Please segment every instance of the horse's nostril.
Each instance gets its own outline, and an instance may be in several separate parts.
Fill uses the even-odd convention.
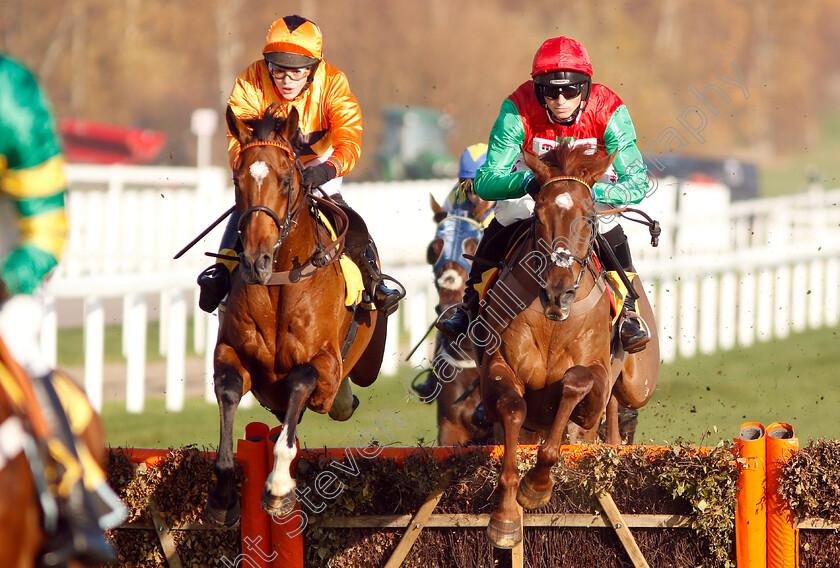
[[[261,254],[257,263],[257,268],[260,270],[270,270],[272,266],[272,257],[269,253]]]

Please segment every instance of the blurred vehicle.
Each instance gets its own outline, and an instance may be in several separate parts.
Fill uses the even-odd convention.
[[[671,176],[680,181],[714,181],[722,184],[730,188],[732,201],[755,199],[760,197],[759,181],[757,167],[753,164],[733,158],[725,158],[721,159],[664,154],[644,158],[650,175],[659,179]]]
[[[104,164],[149,164],[159,156],[166,142],[166,134],[159,131],[121,126],[79,119],[63,119],[58,122],[67,161],[73,163]]]
[[[390,107],[383,110],[384,127],[377,155],[381,178],[387,181],[440,178],[453,178],[457,176],[458,163],[448,150],[447,140],[453,125],[453,119],[448,115],[435,109],[422,107]]]

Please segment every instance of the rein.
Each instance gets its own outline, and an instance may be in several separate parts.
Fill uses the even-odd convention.
[[[321,198],[307,192],[299,186],[301,196],[296,205],[291,203],[293,197],[288,198],[290,202],[283,220],[270,208],[262,205],[253,206],[244,211],[240,217],[237,228],[240,233],[244,219],[252,213],[263,212],[273,220],[279,231],[279,236],[274,248],[275,259],[281,245],[297,224],[296,219],[307,202],[313,210],[318,211],[318,205],[324,206],[334,214],[334,218],[340,226],[335,228],[336,238],[325,245],[318,241],[316,245],[316,250],[302,265],[287,271],[274,271],[267,284],[268,286],[296,283],[313,275],[317,270],[338,260],[344,249],[345,238],[349,225],[349,220],[345,212],[329,198]],[[293,152],[286,145],[273,141],[256,141],[240,146],[233,163],[237,170],[241,154],[244,150],[255,147],[272,146],[283,150],[292,163],[295,171],[301,176],[302,169]],[[313,217],[317,222],[319,217],[314,213]],[[234,185],[239,185],[234,175]],[[294,181],[292,176],[292,189],[294,189]]]

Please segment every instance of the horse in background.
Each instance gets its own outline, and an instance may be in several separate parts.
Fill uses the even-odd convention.
[[[441,446],[471,443],[480,444],[492,442],[492,426],[473,423],[473,415],[480,402],[480,394],[477,388],[478,370],[472,355],[471,345],[466,344],[457,346],[443,334],[437,332],[432,367],[434,391],[425,399],[437,401],[438,442]],[[438,294],[437,315],[461,302],[469,274],[471,263],[464,255],[473,256],[483,232],[484,222],[492,212],[494,202],[483,200],[472,194],[457,207],[447,212],[431,195],[430,202],[436,225],[435,237],[427,248],[427,262],[432,265],[435,285]]]
[[[307,193],[301,185],[301,166],[295,157],[291,142],[298,130],[298,113],[293,109],[287,118],[279,115],[270,106],[261,117],[242,122],[228,107],[226,117],[229,132],[239,141],[240,151],[234,162],[234,181],[242,254],[219,331],[214,360],[215,391],[220,410],[220,443],[215,465],[216,483],[207,496],[206,511],[209,520],[230,527],[240,520],[239,496],[234,487],[233,425],[236,408],[242,396],[250,390],[261,404],[279,418],[283,424],[274,448],[275,462],[262,491],[261,506],[269,515],[282,516],[293,510],[295,482],[290,475],[290,465],[296,454],[296,428],[306,407],[337,420],[348,420],[358,404],[347,377],[360,386],[368,386],[376,380],[383,356],[386,330],[385,314],[360,307],[361,289],[355,299],[343,273],[356,267],[340,258],[348,218],[336,204]],[[335,237],[317,212],[324,208],[341,219],[345,228]]]
[[[528,229],[497,274],[486,296],[484,308],[470,330],[479,360],[481,388],[487,417],[503,429],[505,452],[499,480],[501,499],[488,524],[488,538],[495,547],[511,548],[522,539],[522,527],[517,502],[528,510],[540,507],[549,502],[554,484],[549,471],[557,462],[567,425],[572,422],[587,430],[596,429],[605,410],[608,415],[606,437],[609,444],[620,444],[616,403],[635,409],[647,403],[655,390],[659,359],[654,317],[638,277],[632,284],[639,295],[641,315],[650,326],[651,340],[645,350],[629,356],[618,346],[615,354],[610,300],[605,276],[594,258],[597,224],[590,186],[610,167],[612,156],[587,156],[588,146],[572,147],[564,142],[540,159],[526,152],[526,162],[541,186]],[[545,433],[535,465],[520,481],[516,449],[523,429]]]

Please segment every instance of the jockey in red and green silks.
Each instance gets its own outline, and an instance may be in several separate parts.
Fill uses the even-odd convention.
[[[525,82],[502,103],[501,111],[491,131],[486,163],[478,171],[475,184],[477,193],[484,199],[502,200],[519,198],[525,195],[533,174],[527,169],[521,156],[524,147],[541,156],[565,139],[594,148],[600,144],[611,154],[616,151],[613,170],[607,173],[608,178],[593,185],[593,198],[597,202],[619,205],[639,203],[645,196],[648,186],[647,170],[636,142],[636,132],[627,107],[617,95],[604,85],[591,84],[591,64],[582,56],[576,61],[571,58],[561,63],[571,71],[559,71],[558,75],[577,73],[581,76],[546,80],[565,81],[572,84],[576,78],[581,86],[580,105],[566,120],[559,120],[546,107],[546,98],[541,93],[543,86],[533,80]],[[563,48],[575,41],[567,38],[556,38],[564,41]]]
[[[484,200],[496,200],[495,219],[486,229],[477,255],[491,261],[504,252],[495,250],[495,243],[505,242],[504,228],[533,214],[534,197],[541,189],[522,158],[523,148],[537,155],[545,154],[563,140],[591,147],[593,152],[600,146],[615,155],[614,166],[592,188],[596,209],[639,203],[645,196],[649,187],[647,171],[636,143],[636,133],[627,107],[617,95],[604,85],[592,83],[592,64],[585,47],[574,39],[559,37],[545,41],[535,55],[530,80],[526,81],[504,100],[490,135],[486,162],[478,169],[475,180],[475,192]],[[450,319],[437,322],[437,327],[448,336],[456,337],[465,331],[478,303],[472,284],[480,281],[479,263],[474,263],[464,300],[469,310],[456,312]],[[640,319],[634,314],[622,320],[621,336],[626,351],[635,352],[643,349],[649,338]],[[602,233],[616,257],[619,265],[608,269],[633,271],[627,240],[620,226],[615,225]]]
[[[0,198],[6,197],[11,201],[16,219],[16,243],[2,243],[6,248],[11,244],[11,250],[0,258],[0,278],[5,284],[8,294],[32,294],[52,268],[56,266],[64,246],[67,230],[64,204],[67,185],[63,169],[64,160],[49,103],[32,74],[16,62],[0,55]]]

